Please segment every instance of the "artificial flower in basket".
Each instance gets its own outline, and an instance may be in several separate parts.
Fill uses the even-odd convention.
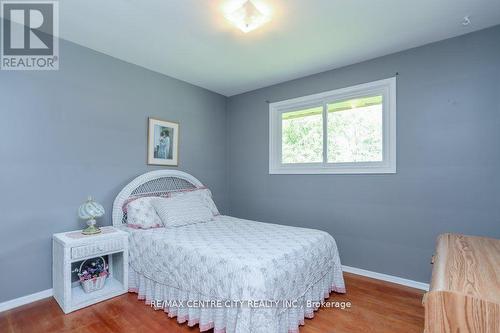
[[[82,287],[86,293],[88,293],[99,290],[103,288],[107,277],[109,275],[108,266],[105,262],[104,258],[98,257],[99,258],[88,259],[82,262],[78,271],[78,276]],[[83,265],[88,261],[90,261],[88,265]]]

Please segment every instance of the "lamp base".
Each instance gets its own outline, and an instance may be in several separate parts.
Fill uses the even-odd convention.
[[[101,229],[93,225],[90,226],[86,228],[87,229],[82,230],[82,234],[87,235],[91,235],[101,233]]]

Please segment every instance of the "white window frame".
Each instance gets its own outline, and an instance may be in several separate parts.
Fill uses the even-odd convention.
[[[269,103],[269,174],[385,174],[396,173],[396,77],[390,78],[316,94],[273,103]],[[327,158],[328,145],[327,134],[327,104],[354,98],[364,97],[372,95],[383,95],[383,103],[382,130],[383,136],[382,161],[370,162],[328,163]],[[282,113],[299,110],[317,106],[323,106],[323,162],[315,163],[304,163],[282,164]]]

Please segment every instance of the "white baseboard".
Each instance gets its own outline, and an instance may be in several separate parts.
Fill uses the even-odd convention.
[[[375,279],[381,280],[394,283],[427,291],[429,290],[429,284],[412,280],[402,278],[395,276],[379,273],[358,268],[343,265],[342,267],[344,272],[347,272],[368,277]]]
[[[46,298],[53,296],[53,291],[52,289],[48,289],[36,293],[24,296],[14,299],[1,303],[0,304],[0,312],[6,311],[14,308]]]
[[[429,291],[429,284],[424,283],[411,280],[389,275],[343,265],[343,271],[376,279],[394,283],[419,289]],[[0,312],[6,311],[16,307],[24,305],[33,302],[46,298],[53,296],[53,292],[51,288],[46,290],[42,291],[29,295],[10,300],[2,303],[0,303]]]

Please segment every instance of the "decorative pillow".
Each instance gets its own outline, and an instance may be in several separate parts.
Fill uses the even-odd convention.
[[[199,188],[199,189],[183,191],[179,191],[173,192],[170,193],[170,197],[186,196],[187,197],[194,197],[199,196],[202,200],[212,212],[213,216],[217,216],[220,215],[220,214],[212,198],[212,194],[210,190],[207,188]]]
[[[149,197],[145,197],[134,200],[127,205],[127,225],[132,228],[147,229],[153,228],[162,227],[162,222],[160,218],[152,205],[152,201],[156,198]]]
[[[213,219],[213,213],[200,196],[194,196],[181,195],[169,198],[155,198],[150,202],[156,211],[165,227],[176,227],[196,223],[209,221]]]

